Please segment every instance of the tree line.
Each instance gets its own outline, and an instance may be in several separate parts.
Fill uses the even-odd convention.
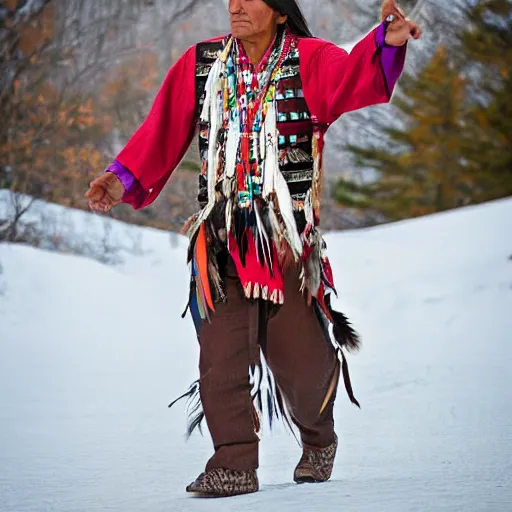
[[[17,227],[30,207],[31,201],[41,199],[77,208],[88,208],[82,196],[90,180],[103,170],[142,121],[168,68],[189,45],[228,30],[225,0],[110,0],[0,0],[0,188],[11,191],[12,214],[7,218],[0,217],[0,240],[18,241],[21,235]],[[177,231],[196,208],[197,178],[194,165],[195,149],[194,144],[181,171],[174,174],[159,200],[148,209],[136,212],[123,205],[113,214],[122,220]],[[380,0],[328,0],[320,5],[313,0],[302,0],[302,5],[316,35],[341,44],[362,36],[374,25],[378,17]],[[335,188],[335,197],[352,208],[340,208],[327,196],[323,216],[325,227],[337,229],[362,225],[354,211],[367,211],[362,192],[354,190],[361,184],[353,180]],[[425,0],[423,24],[438,24],[437,16],[443,3],[438,0]],[[424,61],[424,45],[410,45],[409,62]],[[328,169],[336,169],[339,152],[326,160]],[[408,13],[418,4],[417,0],[407,0],[403,4]],[[334,146],[344,139],[332,128]],[[372,122],[377,127],[379,115],[373,111]],[[355,122],[358,134],[364,124]],[[356,207],[355,198],[361,199]]]
[[[506,197],[512,195],[512,2],[508,0],[464,0],[458,4],[456,22],[445,32],[450,35],[441,43],[427,63],[402,77],[399,89],[393,99],[395,123],[387,119],[377,124],[371,142],[347,144],[345,148],[352,156],[353,168],[362,172],[351,173],[337,181],[332,193],[339,204],[365,217],[369,224],[419,216]]]

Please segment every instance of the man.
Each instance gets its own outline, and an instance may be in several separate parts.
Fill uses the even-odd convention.
[[[200,174],[200,211],[188,221],[184,229],[191,239],[188,258],[191,269],[190,308],[200,343],[200,379],[187,396],[198,393],[197,416],[191,421],[190,432],[205,418],[216,450],[202,474],[186,490],[202,496],[228,496],[256,492],[260,414],[265,404],[271,419],[277,415],[294,423],[299,430],[304,451],[293,476],[296,482],[322,482],[330,479],[337,447],[332,414],[338,381],[341,372],[351,401],[358,405],[352,393],[343,349],[357,349],[360,341],[344,315],[331,309],[330,293],[336,291],[319,226],[324,135],[330,124],[345,112],[388,101],[403,67],[407,39],[420,37],[421,30],[404,16],[393,0],[382,2],[382,24],[357,44],[350,54],[330,43],[313,38],[295,0],[229,0],[231,35],[192,46],[170,70],[145,121],[104,174],[92,182],[86,195],[93,210],[105,212],[122,201],[138,209],[149,205],[159,194],[198,131],[202,170]],[[334,339],[328,333],[332,323]]]

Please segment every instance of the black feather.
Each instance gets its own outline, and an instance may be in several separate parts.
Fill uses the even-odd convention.
[[[177,403],[183,399],[188,398],[186,399],[191,399],[197,391],[198,394],[199,386],[199,380],[196,380],[190,387],[188,391],[176,399],[171,403],[170,403],[168,407],[171,408]]]
[[[188,419],[187,434],[187,438],[190,438],[195,429],[197,428],[202,436],[202,423],[205,417],[200,397],[200,381],[196,380],[190,387],[188,391],[172,402],[169,406],[169,408],[173,407],[178,402],[186,398],[187,400],[187,413]]]
[[[325,295],[325,302],[333,321],[333,335],[340,348],[346,348],[349,352],[358,351],[361,345],[361,341],[358,334],[352,327],[348,319],[343,313],[333,310],[331,305],[330,294]]]
[[[341,363],[342,372],[345,388],[350,401],[358,407],[361,408],[360,404],[356,399],[354,395],[349,373],[348,364],[339,339],[335,339],[336,345],[336,353]],[[333,344],[329,332],[329,322],[326,316],[318,302],[317,301],[315,311],[323,330],[325,340],[331,347]],[[326,295],[326,306],[327,304],[332,314],[332,309],[330,303],[330,297]]]
[[[192,435],[195,429],[197,428],[200,434],[203,435],[202,428],[202,423],[205,417],[204,412],[201,410],[196,416],[191,419],[189,419],[187,431],[187,439],[189,439]]]
[[[199,230],[197,230],[194,234],[191,239],[188,247],[187,258],[187,263],[189,263],[192,261],[194,253],[195,245],[199,234]]]
[[[342,360],[342,373],[344,381],[345,388],[351,402],[359,408],[362,408],[354,395],[349,373],[348,364],[344,354],[342,350],[339,350]]]
[[[261,389],[256,395],[256,404],[258,411],[262,416],[263,414],[263,403]]]
[[[285,423],[288,429],[293,435],[295,439],[299,445],[301,444],[291,423],[288,414],[286,414],[286,406],[283,399],[282,395],[279,389],[275,389],[275,398],[278,405],[278,408]]]
[[[267,399],[268,419],[269,423],[271,430],[273,426],[274,414],[274,403],[271,390],[269,388],[267,391]]]

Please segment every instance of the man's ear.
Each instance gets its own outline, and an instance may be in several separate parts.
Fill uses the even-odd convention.
[[[286,23],[288,18],[288,15],[278,15],[277,19],[277,23],[278,25],[282,25]]]

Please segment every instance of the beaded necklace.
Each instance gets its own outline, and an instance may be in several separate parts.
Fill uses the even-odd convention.
[[[286,29],[281,35],[276,37],[272,46],[257,67],[251,63],[241,43],[235,40],[226,62],[226,71],[227,75],[224,81],[223,102],[223,126],[227,131],[230,121],[238,127],[240,135],[238,143],[236,162],[237,202],[238,207],[244,209],[252,209],[254,198],[261,195],[264,171],[263,160],[265,142],[260,136],[267,112],[269,102],[273,101],[275,94],[275,84],[281,71],[281,65],[289,53],[292,43],[291,33]]]

